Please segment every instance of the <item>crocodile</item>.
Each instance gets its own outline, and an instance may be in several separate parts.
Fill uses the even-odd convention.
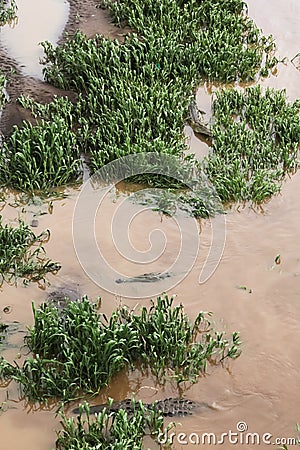
[[[191,415],[193,412],[202,411],[209,409],[213,409],[213,407],[207,403],[203,402],[197,402],[187,399],[170,397],[153,403],[142,403],[146,411],[158,411],[165,417],[179,417]],[[115,413],[122,409],[127,412],[128,416],[132,416],[134,413],[134,401],[130,399],[126,399],[121,401],[110,404],[103,404],[91,406],[89,409],[91,414],[99,413],[105,409],[109,413],[113,412]],[[80,408],[76,408],[71,411],[75,414],[80,414]]]
[[[145,273],[137,276],[126,278],[120,278],[114,281],[119,284],[122,283],[128,283],[141,282],[145,283],[154,282],[158,281],[163,280],[172,276],[172,273],[168,272],[161,273],[159,272],[152,272],[148,273]]]
[[[198,109],[195,99],[189,104],[188,111],[189,109],[189,114],[190,116],[188,120],[188,123],[191,127],[195,133],[201,134],[211,138],[213,137],[211,130],[205,124],[202,116],[202,112]]]
[[[79,292],[75,289],[71,287],[62,287],[57,290],[50,292],[45,302],[45,303],[57,308],[58,312],[61,314],[66,307],[69,301],[74,302],[81,298],[80,297]]]

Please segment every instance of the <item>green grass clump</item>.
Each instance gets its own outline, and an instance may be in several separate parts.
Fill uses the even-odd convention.
[[[116,2],[112,0],[105,0],[104,4],[110,9],[114,20],[119,25],[127,24],[146,40],[150,37],[156,42],[158,52],[157,61],[164,70],[168,66],[171,71],[180,69],[189,73],[190,79],[194,78],[199,83],[200,79],[217,80],[223,82],[230,82],[238,79],[246,81],[252,80],[263,65],[264,71],[277,62],[272,55],[274,48],[272,37],[263,37],[253,21],[246,16],[246,3],[241,0],[207,0],[203,1],[191,0],[187,1],[177,0],[120,0]],[[165,58],[160,58],[159,45],[171,56]],[[263,63],[263,57],[267,58]]]
[[[173,0],[126,1],[107,3],[115,20],[119,23],[125,21],[138,32],[125,37],[124,44],[99,36],[89,39],[79,31],[62,46],[55,47],[47,42],[43,44],[48,65],[44,69],[46,80],[63,89],[70,89],[80,94],[74,113],[78,126],[77,133],[81,149],[89,153],[91,167],[94,172],[114,159],[137,152],[156,152],[182,156],[186,148],[183,129],[188,117],[188,106],[199,81],[207,78],[226,82],[238,79],[245,80],[252,79],[259,70],[263,57],[267,58],[273,47],[269,38],[263,38],[251,20],[244,16],[244,2],[205,1],[200,3],[190,0],[184,3]]]
[[[162,432],[164,420],[160,412],[155,410],[146,412],[142,402],[133,402],[134,414],[129,417],[127,413],[121,409],[116,412],[110,412],[105,409],[95,416],[90,414],[89,405],[86,403],[81,406],[81,410],[79,416],[76,420],[72,417],[68,418],[62,413],[62,420],[63,430],[59,431],[56,446],[56,450],[92,450],[98,448],[106,450],[120,450],[124,449],[133,450],[138,450],[143,448],[143,438],[146,434],[150,434],[153,438]]]
[[[35,126],[28,122],[23,122],[22,129],[15,126],[10,136],[5,140],[0,163],[0,183],[20,190],[24,190],[32,192],[36,190],[51,191],[55,187],[67,184],[78,179],[81,169],[80,155],[77,143],[76,136],[62,117],[58,117],[54,116],[51,121],[46,121],[42,118]]]
[[[158,298],[151,308],[142,308],[140,315],[136,315],[126,307],[121,307],[114,312],[109,320],[103,315],[99,315],[86,297],[77,302],[69,302],[61,313],[52,305],[44,304],[38,310],[34,309],[34,327],[30,329],[26,342],[34,357],[26,359],[22,367],[14,366],[2,359],[0,366],[0,378],[12,377],[21,384],[24,394],[34,401],[44,401],[51,397],[60,398],[67,401],[83,392],[96,393],[103,387],[108,385],[113,376],[126,367],[140,366],[149,368],[162,384],[169,375],[179,383],[183,381],[195,381],[201,371],[205,371],[207,362],[211,360],[218,362],[228,357],[233,358],[239,356],[239,338],[236,332],[229,341],[222,334],[215,331],[202,311],[191,324],[181,305],[173,307],[173,298],[169,299],[166,295]]]
[[[148,309],[144,306],[141,311],[141,315],[137,315],[125,308],[121,309],[121,316],[126,323],[142,337],[140,358],[142,362],[150,367],[152,372],[161,380],[168,371],[178,382],[195,380],[199,373],[206,370],[207,362],[211,359],[222,360],[227,357],[236,358],[239,354],[239,338],[237,333],[233,333],[231,342],[224,338],[224,333],[218,333],[211,327],[211,323],[204,313],[200,311],[193,324],[185,313],[182,305],[172,307],[173,298],[164,297],[157,297],[157,301]]]
[[[247,17],[245,3],[241,0],[190,0],[186,1],[178,0],[104,0],[102,6],[108,7],[115,23],[129,25],[135,32],[126,35],[123,43],[97,35],[90,39],[80,32],[67,38],[63,45],[55,47],[48,42],[43,43],[46,56],[44,72],[47,81],[63,89],[73,90],[77,95],[73,104],[67,98],[55,99],[46,106],[21,97],[20,101],[23,106],[31,110],[36,120],[36,125],[24,123],[22,128],[15,127],[11,135],[6,139],[0,163],[0,183],[31,192],[36,189],[46,190],[76,180],[80,173],[80,151],[86,157],[92,173],[114,160],[127,155],[148,152],[176,155],[183,164],[187,147],[183,129],[189,118],[189,105],[199,84],[205,80],[226,82],[254,80],[260,71],[266,75],[276,62],[272,37],[264,37],[251,19]],[[252,200],[258,203],[280,190],[280,179],[295,166],[295,158],[298,135],[297,126],[297,103],[290,105],[280,100],[283,94],[274,92],[264,96],[255,89],[239,95],[239,105],[234,105],[234,91],[218,94],[214,104],[213,149],[204,169],[223,201]],[[197,217],[206,217],[211,214],[211,207],[194,191],[191,196],[181,197]],[[166,176],[144,174],[130,180],[173,189],[174,181]]]
[[[80,148],[89,153],[91,168],[95,171],[114,159],[133,153],[154,152],[182,155],[186,147],[183,130],[190,95],[185,95],[192,90],[191,83],[170,73],[159,68],[157,64],[157,50],[153,42],[142,42],[136,35],[128,36],[123,44],[98,36],[89,40],[79,31],[72,39],[68,39],[63,47],[53,48],[49,43],[44,45],[48,61],[52,63],[45,71],[47,81],[65,89],[72,89],[80,93],[74,113],[75,119],[78,124],[77,132]]]
[[[17,17],[17,6],[14,0],[0,0],[0,26],[2,26],[6,24],[11,24],[16,21]]]
[[[246,89],[244,92],[234,89],[222,90],[216,93],[216,98],[213,104],[214,121],[213,130],[214,137],[212,152],[206,161],[206,172],[217,191],[222,201],[253,201],[259,203],[280,190],[280,183],[285,175],[296,170],[298,166],[298,155],[300,139],[300,99],[290,104],[287,100],[285,91],[278,91],[268,88],[264,94],[259,86]]]
[[[0,216],[0,286],[5,280],[9,283],[14,283],[21,277],[28,281],[38,281],[44,278],[45,274],[49,272],[56,272],[60,269],[60,265],[49,260],[45,255],[45,251],[42,244],[48,240],[50,236],[49,231],[44,232],[37,236],[30,230],[29,226],[24,224],[22,220],[19,221],[19,225],[15,228],[8,224],[4,226],[2,222],[2,216]]]

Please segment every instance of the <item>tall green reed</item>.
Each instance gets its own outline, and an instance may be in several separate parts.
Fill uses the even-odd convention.
[[[63,185],[77,180],[81,172],[81,161],[76,136],[65,121],[63,117],[54,116],[51,121],[42,119],[35,125],[28,122],[23,122],[22,129],[15,126],[10,136],[5,139],[3,149],[0,160],[0,183],[4,186],[9,186],[20,190],[24,190],[32,192],[36,190],[51,191],[55,187]]]
[[[81,175],[80,151],[86,156],[92,172],[113,160],[129,154],[149,151],[177,155],[183,163],[187,147],[183,129],[189,117],[188,108],[198,85],[206,79],[226,82],[254,80],[261,70],[264,74],[277,63],[274,54],[275,45],[271,36],[265,37],[248,16],[246,4],[240,0],[197,1],[163,0],[121,0],[117,2],[106,0],[103,6],[108,7],[116,24],[127,24],[135,30],[126,36],[123,43],[97,35],[90,39],[78,31],[73,37],[67,37],[63,45],[55,47],[48,42],[42,44],[46,53],[44,73],[47,81],[61,88],[75,91],[77,95],[73,104],[67,98],[55,99],[46,106],[21,97],[20,103],[30,110],[37,121],[36,125],[24,123],[23,128],[15,128],[5,143],[0,165],[0,183],[31,191],[50,188],[77,180]],[[276,113],[265,104],[263,114],[269,115],[269,121],[276,122],[276,139],[272,133],[268,141],[267,128],[253,131],[249,122],[238,123],[221,114],[221,93],[214,105],[213,130],[213,147],[204,169],[224,202],[250,199],[258,203],[280,190],[280,179],[291,169],[290,162],[296,167],[295,159],[297,135],[297,113],[295,107],[286,107]],[[149,176],[145,173],[138,181],[170,188],[175,181],[167,178]],[[196,216],[206,217],[208,213],[201,199],[195,195],[187,200],[192,206]],[[259,122],[258,105],[253,115]],[[245,103],[254,102],[254,96],[247,100],[245,95]],[[237,146],[244,146],[246,150],[238,151]]]
[[[143,448],[143,439],[146,434],[151,435],[154,439],[163,429],[164,420],[162,415],[156,410],[146,412],[143,403],[132,401],[134,412],[130,417],[123,409],[116,412],[110,412],[105,409],[95,416],[91,415],[88,403],[81,405],[80,413],[76,420],[72,417],[68,418],[62,413],[62,421],[63,429],[58,432],[58,438],[56,442],[56,450],[68,450],[72,448],[74,450],[91,450],[97,448],[112,450],[119,450],[123,449],[136,450]]]
[[[14,23],[17,19],[17,5],[14,0],[1,0],[0,3],[0,26],[2,26],[6,24],[10,24]]]
[[[76,302],[69,302],[61,313],[51,304],[43,304],[38,310],[33,307],[34,324],[26,338],[26,343],[33,356],[27,358],[21,367],[12,365],[3,359],[0,364],[0,378],[11,377],[19,383],[25,396],[34,401],[45,401],[50,398],[59,398],[68,401],[83,393],[96,393],[110,382],[113,376],[124,368],[149,367],[160,383],[164,383],[169,377],[178,383],[185,381],[194,382],[199,374],[205,371],[208,361],[219,362],[226,358],[236,358],[239,354],[240,341],[237,333],[233,333],[230,339],[226,339],[223,334],[215,331],[205,313],[201,312],[191,324],[181,305],[173,307],[173,299],[165,295],[158,298],[149,309],[143,307],[139,316],[125,307],[118,308],[108,320],[105,315],[99,315],[86,297]]]
[[[268,88],[264,93],[259,85],[242,91],[235,89],[220,90],[216,93],[213,105],[214,119],[213,131],[214,137],[212,152],[205,162],[206,171],[211,181],[215,186],[220,197],[224,202],[235,201],[253,201],[259,203],[280,191],[281,183],[286,174],[294,172],[298,167],[299,162],[298,155],[300,139],[300,100],[288,103],[285,90],[279,91]]]
[[[16,283],[20,277],[28,281],[38,281],[44,278],[46,274],[50,272],[55,273],[59,270],[61,266],[47,258],[44,249],[43,244],[49,240],[50,236],[49,229],[36,236],[24,222],[20,219],[17,227],[13,227],[9,224],[3,225],[2,220],[2,216],[0,216],[0,286],[5,281],[9,283]]]

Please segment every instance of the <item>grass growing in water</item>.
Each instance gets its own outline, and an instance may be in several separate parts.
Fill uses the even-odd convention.
[[[43,43],[49,65],[45,70],[46,80],[60,87],[82,93],[77,104],[77,119],[81,126],[78,130],[82,147],[91,153],[92,170],[97,170],[109,161],[131,153],[153,151],[182,155],[186,147],[182,129],[188,117],[188,108],[194,88],[204,79],[216,79],[225,82],[237,79],[248,80],[256,74],[262,62],[262,54],[267,55],[274,48],[269,39],[262,38],[258,30],[250,19],[246,19],[243,14],[244,2],[205,1],[199,4],[192,0],[184,3],[173,0],[144,2],[124,1],[107,3],[117,23],[124,20],[139,33],[126,37],[123,44],[100,37],[89,39],[79,32],[61,47],[54,48],[50,43]],[[220,14],[225,15],[228,19],[220,18]],[[234,72],[228,75],[228,68]]]
[[[62,413],[62,420],[63,430],[58,433],[58,438],[56,442],[56,450],[92,450],[96,448],[113,450],[122,449],[135,450],[142,449],[143,442],[143,438],[147,433],[154,437],[163,430],[163,425],[164,421],[163,417],[159,412],[154,410],[145,412],[144,406],[139,402],[133,402],[134,412],[133,416],[128,417],[128,415],[123,409],[116,412],[101,411],[96,417],[90,414],[89,407],[87,403],[81,406],[81,411],[79,416],[75,422],[75,418],[68,418]]]
[[[0,162],[0,181],[2,185],[7,185],[22,190],[32,192],[35,190],[50,191],[55,187],[60,186],[77,180],[81,170],[81,164],[79,151],[76,136],[64,119],[60,113],[60,117],[54,115],[51,121],[42,119],[35,125],[28,122],[23,122],[23,127],[19,128],[15,126],[9,138],[5,140]]]
[[[298,154],[300,139],[300,99],[291,104],[287,100],[285,91],[278,91],[268,88],[264,94],[259,86],[255,86],[242,92],[235,89],[222,90],[216,93],[216,98],[213,104],[214,121],[213,132],[214,136],[212,153],[206,161],[206,172],[214,185],[222,201],[253,201],[259,203],[280,190],[280,183],[286,174],[295,171],[298,166]]]
[[[247,17],[245,3],[240,0],[197,1],[163,0],[121,0],[117,2],[105,0],[104,5],[109,8],[116,23],[126,23],[138,33],[126,36],[123,43],[99,36],[89,39],[79,31],[63,45],[54,48],[50,43],[43,43],[48,64],[44,69],[46,80],[61,88],[74,90],[78,95],[74,105],[67,98],[55,99],[49,105],[41,105],[21,97],[20,103],[31,110],[37,121],[35,126],[24,123],[23,129],[15,128],[6,141],[0,165],[0,183],[27,190],[47,189],[76,180],[81,168],[79,150],[87,154],[92,173],[114,159],[130,154],[151,151],[175,155],[184,160],[186,145],[183,129],[188,117],[188,108],[197,85],[205,79],[227,82],[253,80],[260,70],[265,74],[276,62],[273,56],[274,44],[271,37],[262,36],[252,20]],[[296,167],[296,147],[299,141],[298,125],[299,113],[296,103],[288,105],[282,93],[268,91],[264,97],[257,87],[243,94],[233,91],[219,93],[214,104],[213,151],[207,161],[205,169],[223,201],[252,200],[259,203],[279,190],[282,177]],[[196,215],[206,217],[208,210],[200,199],[194,196],[187,200]],[[145,175],[134,180],[170,187],[172,180],[160,176],[150,177]]]
[[[0,0],[0,26],[2,26],[6,24],[10,24],[14,23],[17,19],[17,6],[14,0]]]
[[[10,283],[14,283],[21,277],[28,281],[38,281],[44,278],[45,274],[49,272],[55,272],[60,269],[60,265],[46,258],[44,247],[41,245],[49,239],[50,235],[48,230],[37,236],[30,230],[29,226],[24,224],[22,220],[19,221],[18,227],[13,227],[7,224],[3,226],[2,219],[0,215],[0,286],[5,281]]]
[[[151,36],[157,47],[165,48],[157,52],[157,63],[165,70],[186,72],[190,80],[195,80],[197,84],[204,79],[221,81],[226,83],[237,80],[252,81],[262,66],[264,70],[276,64],[277,60],[273,58],[274,43],[271,36],[267,38],[261,35],[260,31],[251,19],[246,16],[247,9],[244,0],[206,0],[200,2],[196,0],[185,1],[179,0],[117,0],[105,0],[101,3],[110,9],[114,20],[118,25],[127,24],[146,40]],[[160,57],[162,51],[171,55],[165,58]],[[267,59],[263,64],[263,57]]]
[[[0,363],[0,378],[13,378],[21,384],[24,394],[33,400],[42,401],[55,397],[68,401],[83,392],[95,393],[108,384],[113,376],[126,366],[133,368],[136,364],[148,367],[162,384],[169,375],[179,383],[183,381],[195,381],[200,372],[205,371],[208,361],[219,362],[227,357],[236,358],[239,354],[239,336],[235,332],[229,340],[213,329],[209,320],[204,313],[200,312],[195,321],[191,324],[182,306],[173,306],[173,299],[166,296],[159,297],[150,309],[142,308],[140,316],[124,307],[117,309],[108,321],[104,315],[98,315],[95,309],[86,298],[76,302],[70,302],[61,314],[54,306],[45,304],[38,309],[34,309],[34,327],[30,329],[26,342],[34,356],[25,361],[22,367],[14,366],[3,359]]]
[[[81,33],[77,33],[73,39],[68,40],[62,48],[55,49],[49,44],[45,45],[47,57],[52,64],[46,71],[47,80],[63,88],[73,89],[80,93],[75,110],[76,121],[79,125],[77,133],[81,148],[89,152],[93,172],[112,160],[132,153],[152,151],[181,155],[185,149],[183,129],[189,98],[184,92],[184,85],[188,83],[187,90],[191,90],[190,82],[171,74],[161,75],[157,63],[157,49],[152,42],[142,42],[136,35],[128,36],[123,44],[99,36],[89,40]],[[74,66],[67,60],[79,65],[74,74]]]
[[[186,2],[172,0],[125,1],[107,2],[114,19],[118,22],[125,20],[139,33],[127,36],[123,44],[100,36],[90,39],[78,32],[63,45],[55,48],[49,43],[43,43],[49,64],[45,69],[45,76],[48,81],[64,89],[71,89],[79,94],[73,109],[68,101],[58,104],[57,100],[48,108],[38,107],[38,123],[36,127],[24,123],[24,130],[15,128],[12,135],[5,143],[5,155],[1,160],[0,182],[23,190],[44,189],[54,185],[64,184],[77,177],[78,148],[89,154],[89,159],[93,172],[112,160],[131,153],[152,151],[169,153],[182,156],[186,148],[183,128],[188,116],[188,106],[197,85],[205,78],[226,82],[238,79],[251,80],[260,69],[263,59],[267,60],[273,49],[272,38],[264,38],[251,20],[245,16],[245,5],[241,0],[212,2],[208,0],[199,3],[193,0]],[[47,108],[53,110],[54,123],[49,122]],[[63,147],[67,148],[67,156],[62,160],[61,151]],[[61,121],[65,122],[67,113],[71,119],[62,128]],[[17,167],[18,174],[14,175],[13,167]],[[45,177],[49,180],[45,187]],[[55,138],[57,132],[61,138]]]
[[[207,363],[210,359],[221,360],[227,357],[235,358],[238,354],[239,337],[237,333],[233,333],[231,343],[224,338],[224,334],[216,332],[211,326],[211,322],[204,312],[200,312],[192,324],[185,313],[182,305],[172,307],[173,299],[166,296],[157,298],[157,303],[148,309],[143,306],[140,317],[124,307],[121,311],[121,318],[142,337],[141,362],[150,366],[153,373],[161,380],[167,371],[171,376],[179,382],[186,381],[194,381],[200,372],[206,370]]]

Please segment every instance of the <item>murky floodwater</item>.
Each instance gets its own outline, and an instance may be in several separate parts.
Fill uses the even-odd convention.
[[[221,328],[240,331],[243,343],[241,357],[221,367],[213,367],[194,386],[186,386],[185,397],[208,403],[216,407],[202,414],[182,419],[176,431],[187,433],[214,433],[218,436],[231,430],[235,433],[237,422],[245,421],[250,432],[273,434],[272,443],[276,437],[295,436],[294,426],[299,420],[299,405],[300,327],[299,291],[300,269],[299,210],[300,172],[285,183],[281,194],[264,206],[264,212],[255,212],[248,208],[229,211],[227,215],[227,238],[223,257],[215,274],[203,285],[198,285],[198,278],[209,249],[211,230],[208,223],[202,223],[199,255],[191,272],[170,293],[177,293],[177,300],[184,303],[187,313],[193,318],[199,310],[213,311],[216,323]],[[70,283],[95,300],[99,294],[102,298],[102,310],[108,314],[119,304],[120,298],[101,289],[88,278],[77,260],[72,241],[72,218],[78,192],[70,190],[68,198],[54,201],[53,213],[38,216],[39,222],[38,232],[46,228],[51,229],[51,240],[46,246],[48,257],[61,262],[62,268],[58,275],[48,277],[51,284],[44,292],[35,285],[25,287],[3,286],[0,299],[1,309],[10,304],[12,308],[10,315],[1,314],[3,321],[18,321],[20,329],[15,338],[10,337],[8,342],[15,344],[3,354],[11,360],[17,357],[25,326],[32,323],[31,300],[42,301],[50,290]],[[137,250],[146,252],[150,249],[149,232],[162,228],[167,238],[166,252],[163,258],[146,265],[131,265],[114,250],[111,235],[111,220],[125,196],[120,194],[105,200],[98,211],[95,232],[98,244],[109,263],[126,275],[135,275],[151,271],[166,270],[179,253],[180,233],[173,220],[148,210],[136,216],[130,225],[130,237]],[[31,411],[24,401],[17,402],[19,394],[12,383],[8,388],[9,397],[8,410],[0,416],[0,449],[49,450],[54,447],[55,436],[54,429],[59,428],[59,422],[50,411]],[[300,32],[298,24],[300,5],[298,0],[281,1],[277,0],[249,0],[249,14],[266,33],[272,33],[276,39],[279,55],[290,59],[299,52]],[[132,374],[122,373],[114,381],[95,401],[105,401],[108,395],[118,400],[128,397],[135,391],[138,398],[148,401],[179,394],[175,386],[168,384],[163,388],[155,389],[153,377],[143,377],[137,372]],[[263,81],[263,85],[286,89],[290,100],[300,97],[300,74],[291,62],[279,65],[277,76]],[[24,216],[29,223],[34,214],[47,210],[47,206],[31,206]],[[16,219],[19,210],[6,205],[2,212],[7,220]],[[184,445],[176,443],[175,449],[198,448],[194,444]],[[239,442],[233,448],[257,448],[254,444],[244,445]],[[201,145],[193,136],[193,146],[202,154]],[[0,389],[0,401],[5,399],[7,389]],[[277,254],[281,254],[281,265],[273,264]],[[148,291],[146,285],[139,287],[141,295]],[[138,300],[123,300],[134,307]],[[222,447],[232,448],[228,440]],[[267,444],[262,442],[258,447],[265,448]],[[246,285],[247,291],[237,288]],[[148,300],[142,300],[139,304],[147,304]],[[203,93],[197,97],[200,103]],[[127,207],[135,211],[129,202]],[[210,448],[207,442],[202,448]],[[152,449],[156,447],[148,442]]]
[[[17,0],[18,12],[17,10],[18,18],[17,23],[13,26],[6,25],[1,29],[0,36],[0,43],[16,61],[20,66],[24,74],[38,78],[43,80],[42,67],[39,60],[44,58],[44,53],[40,43],[47,40],[55,46],[68,20],[69,8],[69,3],[65,0]]]

